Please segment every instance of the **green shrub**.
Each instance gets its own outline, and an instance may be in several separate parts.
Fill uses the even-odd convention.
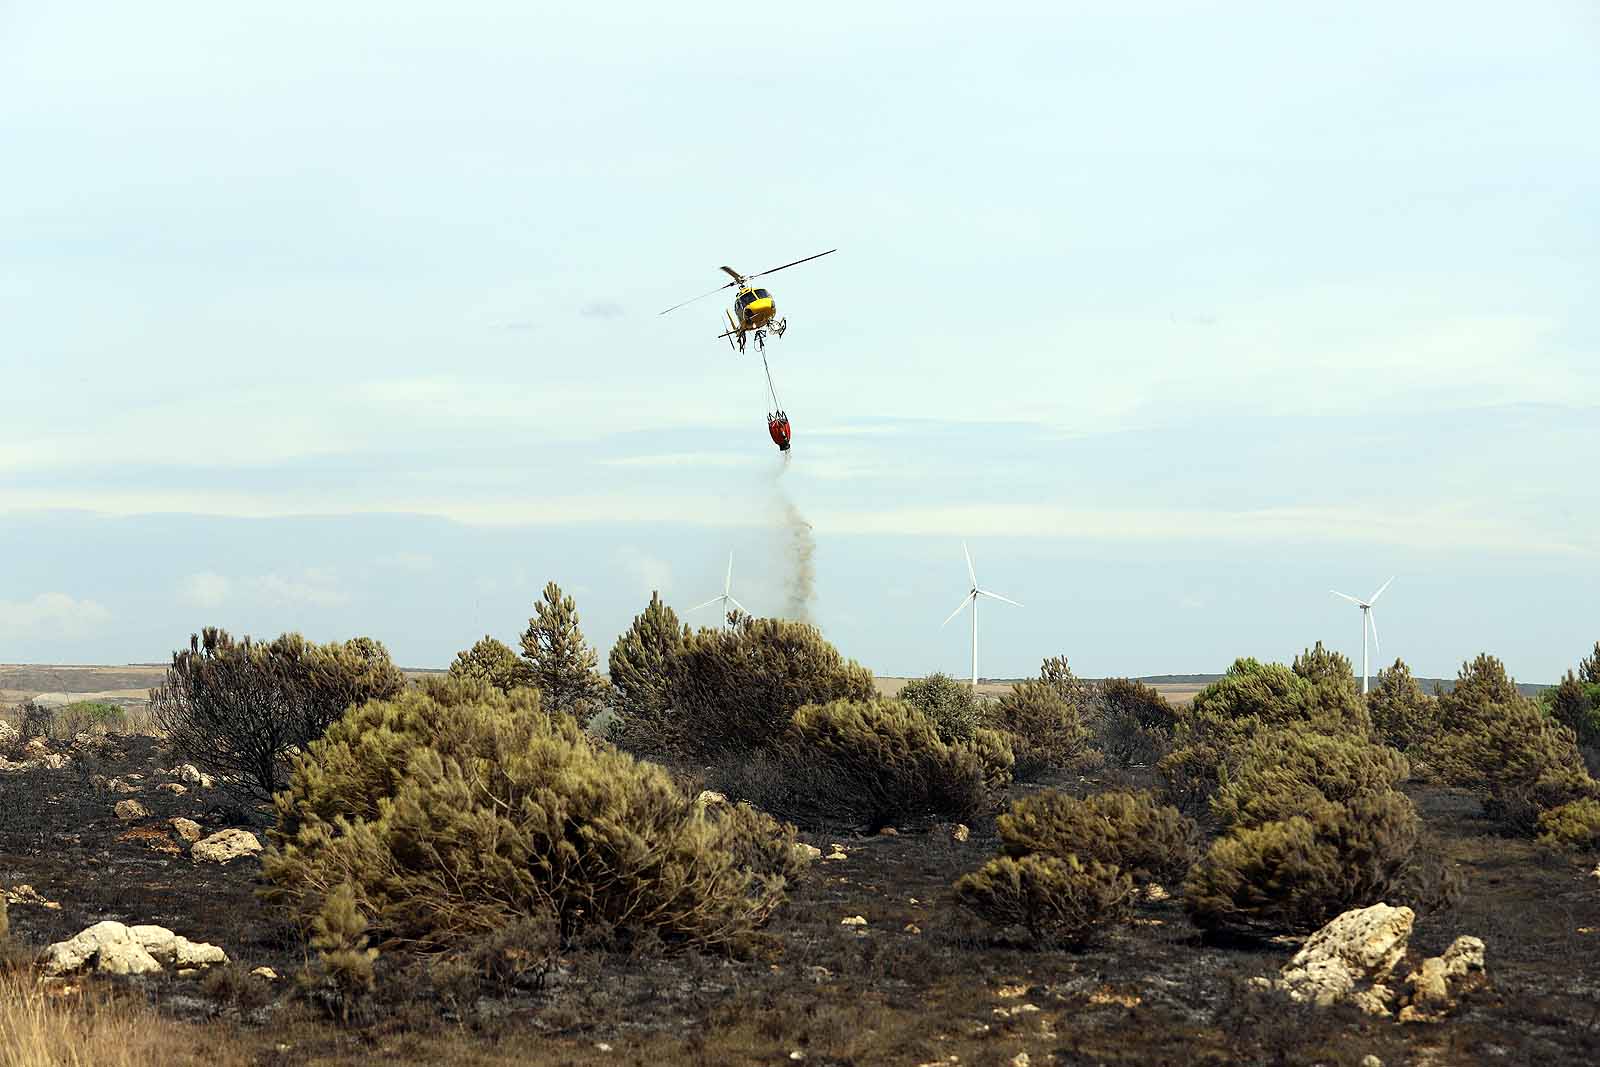
[[[1402,794],[1392,792],[1360,795],[1343,804],[1326,801],[1314,804],[1306,814],[1235,831],[1215,842],[1205,857],[1192,868],[1184,884],[1185,906],[1195,923],[1206,930],[1275,931],[1305,932],[1315,930],[1342,912],[1381,901],[1403,878],[1419,832],[1419,820],[1410,802]]]
[[[571,714],[583,725],[605,708],[610,686],[597,672],[597,653],[582,634],[573,598],[565,595],[554,581],[548,583],[521,639],[521,647],[531,684],[540,690],[544,706],[548,711]]]
[[[923,678],[909,681],[902,686],[896,698],[919,709],[933,721],[941,738],[946,741],[969,739],[980,724],[978,703],[969,683],[956,680],[943,673],[935,673]]]
[[[1055,656],[1043,660],[1037,680],[1055,690],[1065,701],[1077,707],[1083,706],[1091,695],[1093,686],[1077,677],[1070,668],[1067,657]]]
[[[1531,835],[1537,828],[1539,812],[1586,797],[1600,796],[1600,788],[1588,774],[1570,729],[1548,718],[1537,704],[1519,694],[1498,660],[1484,654],[1464,665],[1454,690],[1438,698],[1441,729],[1426,756],[1443,782],[1478,792],[1486,814],[1514,832]]]
[[[1131,911],[1132,880],[1114,867],[1076,857],[1033,854],[1018,858],[996,857],[977,871],[962,876],[953,887],[958,904],[998,928],[1021,927],[1034,943],[1078,945],[1087,942],[1103,926],[1126,919]]]
[[[608,656],[609,675],[612,686],[612,706],[618,721],[611,733],[631,745],[650,748],[650,739],[663,736],[670,711],[668,695],[671,661],[681,651],[690,632],[680,623],[673,609],[652,592],[651,600],[642,613],[635,617],[628,630],[619,636]]]
[[[1207,721],[1235,724],[1245,734],[1260,726],[1283,726],[1305,722],[1324,732],[1369,736],[1371,724],[1352,680],[1329,666],[1336,661],[1334,654],[1318,654],[1314,650],[1296,660],[1311,678],[1280,664],[1264,664],[1249,658],[1237,659],[1224,677],[1201,690],[1181,718],[1182,722]]]
[[[1299,814],[1321,799],[1344,802],[1358,795],[1388,792],[1410,772],[1406,758],[1387,746],[1317,733],[1306,727],[1261,731],[1244,744],[1236,756],[1236,769],[1230,771],[1210,801],[1211,813],[1225,827],[1253,827]]]
[[[807,826],[852,826],[874,831],[883,827],[929,818],[968,821],[997,807],[1011,778],[1013,756],[1003,736],[980,728],[966,741],[944,742],[927,715],[898,699],[810,704],[795,713],[789,731],[756,759],[739,761],[718,780],[727,794],[751,800],[765,810]]]
[[[263,858],[266,901],[307,924],[334,891],[347,884],[363,917],[386,943],[418,951],[460,950],[515,921],[551,916],[565,940],[602,930],[623,941],[647,934],[672,947],[725,945],[740,942],[783,900],[785,883],[801,868],[792,830],[741,807],[698,805],[675,786],[665,771],[588,738],[572,717],[545,714],[534,689],[503,694],[485,685],[440,682],[390,701],[368,703],[339,721],[297,761],[288,787],[275,800],[279,818]]]
[[[1161,795],[1163,800],[1184,814],[1197,814],[1206,809],[1210,798],[1220,786],[1225,750],[1220,745],[1204,741],[1195,741],[1173,749],[1157,762],[1157,771],[1162,783]]]
[[[207,627],[202,636],[192,636],[189,649],[175,652],[163,685],[150,692],[153,717],[177,752],[218,777],[223,785],[255,801],[270,798],[286,781],[290,751],[306,747],[352,706],[397,695],[407,684],[381,643],[363,637],[319,646],[291,632],[262,645],[246,637],[238,641],[220,629]]]
[[[1186,812],[1197,811],[1235,768],[1248,740],[1263,731],[1293,726],[1338,737],[1370,738],[1372,725],[1356,688],[1339,665],[1342,658],[1317,646],[1295,661],[1308,677],[1280,664],[1265,664],[1250,658],[1237,659],[1224,677],[1201,690],[1190,705],[1178,713],[1172,751],[1156,764],[1169,800]]]
[[[786,620],[744,617],[728,628],[703,629],[690,635],[671,662],[668,701],[673,711],[660,745],[700,758],[747,753],[770,744],[788,732],[794,713],[803,706],[839,700],[868,701],[876,696],[871,672],[852,661],[845,661],[814,626]]]
[[[1152,687],[1126,678],[1106,680],[1092,699],[1095,712],[1091,715],[1094,743],[1112,764],[1122,767],[1155,765],[1170,749],[1177,720],[1175,711],[1160,693]]]
[[[1341,653],[1326,648],[1319,640],[1312,649],[1307,649],[1293,661],[1292,669],[1295,674],[1313,683],[1331,682],[1358,690],[1358,681],[1354,675],[1352,661]]]
[[[533,686],[534,682],[530,666],[508,646],[491,636],[487,635],[468,649],[458,653],[448,671],[449,677],[464,682],[477,681],[486,683],[506,693],[515,688]]]
[[[1556,722],[1572,730],[1579,749],[1600,746],[1600,682],[1586,682],[1576,672],[1569,671],[1559,685],[1546,690],[1540,695],[1540,703],[1546,713]]]
[[[355,892],[348,883],[343,883],[327,895],[320,910],[311,920],[312,934],[309,945],[318,952],[319,981],[312,986],[314,997],[344,1022],[350,1021],[351,1011],[359,1006],[372,991],[375,983],[375,962],[380,950],[368,947],[367,922],[357,906]]]
[[[1026,681],[1012,686],[1011,690],[985,709],[985,724],[1005,735],[1015,755],[1017,777],[1027,779],[1043,771],[1070,769],[1099,762],[1100,754],[1090,747],[1090,731],[1084,722],[1079,706],[1063,696],[1060,687],[1044,681]]]
[[[1118,868],[1139,882],[1173,883],[1181,879],[1192,863],[1196,826],[1172,807],[1158,805],[1148,793],[1115,792],[1099,794],[1080,800],[1055,790],[1041,790],[1019,799],[997,819],[1001,854],[1014,858],[1037,854],[1092,860]]]
[[[1600,799],[1584,798],[1540,812],[1538,819],[1539,843],[1556,848],[1582,850],[1600,849]]]
[[[1438,730],[1438,700],[1423,692],[1403,660],[1397,659],[1392,666],[1379,671],[1366,701],[1377,739],[1404,753],[1420,753],[1428,747]]]

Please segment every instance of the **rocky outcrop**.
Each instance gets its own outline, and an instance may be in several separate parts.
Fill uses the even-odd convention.
[[[170,965],[182,970],[196,969],[229,962],[226,954],[218,946],[192,942],[160,926],[142,925],[130,927],[116,921],[103,921],[87,928],[71,939],[51,945],[44,955],[43,968],[47,975],[62,975],[90,969],[103,973],[126,975],[153,974]]]
[[[151,815],[150,811],[137,800],[125,799],[116,803],[114,807],[114,813],[119,820],[128,821],[146,818]]]
[[[180,839],[191,844],[202,840],[203,832],[200,824],[193,820],[181,817],[170,819],[169,824]]]
[[[1372,1014],[1390,1014],[1386,1004],[1390,991],[1382,985],[1404,956],[1415,918],[1411,909],[1380,904],[1340,915],[1314,934],[1283,969],[1275,985],[1295,1000],[1325,1006],[1350,999]]]
[[[1475,937],[1459,936],[1443,956],[1423,960],[1405,979],[1408,991],[1403,993],[1387,984],[1398,965],[1405,958],[1414,920],[1412,909],[1381,904],[1340,914],[1311,937],[1274,980],[1256,979],[1257,984],[1283,991],[1293,999],[1322,1006],[1345,1002],[1354,1004],[1372,1016],[1397,1017],[1403,1022],[1439,1021],[1453,1008],[1461,994],[1484,984],[1484,943]]]
[[[19,739],[19,734],[16,728],[6,721],[0,720],[0,747],[8,747],[16,744]]]
[[[196,842],[190,850],[194,860],[224,864],[243,856],[252,856],[262,852],[261,842],[252,834],[242,829],[226,829]]]
[[[1476,937],[1464,936],[1457,938],[1442,956],[1427,958],[1405,979],[1410,987],[1409,1003],[1401,1008],[1399,1016],[1401,1022],[1438,1022],[1453,1010],[1460,996],[1486,983],[1484,943]]]

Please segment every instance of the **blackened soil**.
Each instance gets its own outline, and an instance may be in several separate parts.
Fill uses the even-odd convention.
[[[297,938],[256,902],[255,860],[221,866],[194,863],[166,828],[174,815],[195,819],[208,834],[240,822],[214,789],[177,796],[156,789],[177,759],[150,738],[125,736],[97,755],[78,753],[65,770],[0,771],[0,884],[26,884],[59,908],[20,902],[10,908],[13,938],[39,948],[103,919],[158,924],[225,948],[243,971],[265,965],[286,977],[275,983],[164,977],[122,983],[128,990],[255,1063],[452,1062],[456,1063],[873,1065],[914,1064],[1029,1064],[1359,1064],[1370,1053],[1386,1064],[1592,1064],[1600,1062],[1600,880],[1587,876],[1592,864],[1498,836],[1466,795],[1420,785],[1409,789],[1446,861],[1466,875],[1465,895],[1454,909],[1420,916],[1412,943],[1415,958],[1442,951],[1458,933],[1485,940],[1490,982],[1444,1023],[1402,1025],[1344,1009],[1308,1009],[1252,987],[1250,977],[1274,973],[1295,949],[1291,943],[1211,944],[1200,938],[1176,899],[1139,906],[1135,920],[1085,952],[1031,950],[996,938],[949,903],[949,885],[993,854],[992,821],[958,842],[945,826],[873,838],[806,835],[826,852],[839,843],[847,859],[817,862],[767,929],[767,946],[749,958],[636,959],[592,952],[573,954],[540,991],[464,1002],[442,998],[428,984],[390,973],[375,1002],[349,1024],[336,1024],[294,992],[306,956]],[[151,809],[150,819],[118,821],[112,806],[127,795]],[[95,775],[133,782],[135,795],[106,792]],[[1075,779],[1055,784],[1083,793],[1099,783]]]

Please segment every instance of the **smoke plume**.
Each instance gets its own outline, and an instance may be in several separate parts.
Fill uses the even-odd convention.
[[[808,623],[813,621],[812,610],[815,599],[815,540],[811,524],[806,521],[782,484],[783,474],[787,471],[791,456],[791,452],[784,452],[781,464],[777,469],[773,482],[777,525],[784,539],[781,552],[783,563],[783,583],[785,598],[784,617]]]

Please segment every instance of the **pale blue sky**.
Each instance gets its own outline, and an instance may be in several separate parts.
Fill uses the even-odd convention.
[[[1552,680],[1600,635],[1600,505],[1592,488],[1600,447],[1600,137],[1600,9],[1589,3],[1344,4],[828,4],[772,6],[499,3],[49,4],[0,3],[0,660],[156,660],[208,621],[255,633],[374,634],[410,664],[440,665],[486,630],[513,639],[546,577],[577,591],[589,633],[604,648],[656,585],[682,607],[715,593],[728,550],[752,610],[778,611],[783,581],[778,486],[814,525],[818,621],[846,652],[886,674],[966,669],[966,628],[937,626],[963,591],[960,539],[970,539],[984,579],[1028,606],[985,610],[983,673],[1020,674],[1062,651],[1086,674],[1221,670],[1235,654],[1283,658],[1320,636],[1359,656],[1359,619],[1326,589],[1365,593],[1399,572],[1379,611],[1383,649],[1434,675],[1487,648],[1527,681]],[[718,282],[722,262],[752,271],[837,245],[839,253],[771,280],[792,329],[771,351],[797,447],[780,484],[759,363],[718,347],[719,301],[655,313]]]

